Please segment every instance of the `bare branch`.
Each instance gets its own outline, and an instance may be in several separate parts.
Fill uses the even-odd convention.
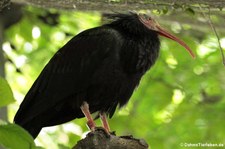
[[[215,35],[217,39],[218,43],[222,58],[223,65],[225,66],[225,58],[222,47],[221,45],[219,36],[215,28],[215,26],[214,26],[210,16],[212,15],[210,15],[211,13],[210,8],[208,8],[209,12],[208,18],[205,13],[202,9],[201,5],[199,3],[199,7],[203,15],[208,21],[208,22],[212,29],[215,34]]]
[[[118,11],[137,10],[141,10],[158,9],[162,9],[166,7],[174,8],[181,7],[179,8],[186,6],[198,9],[197,3],[198,3],[202,4],[202,8],[208,8],[206,7],[215,8],[220,8],[222,9],[225,5],[225,1],[223,0],[216,0],[218,1],[210,0],[198,0],[197,2],[192,0],[184,0],[180,1],[176,0],[177,1],[171,0],[120,0],[116,1],[112,0],[12,0],[12,2],[25,4],[34,5],[39,7],[50,8],[78,10],[83,10],[87,11],[88,10],[107,11],[114,10]]]
[[[78,142],[73,148],[74,149],[84,149],[88,148],[95,149],[147,149],[149,148],[147,143],[142,139],[136,139],[131,136],[123,136],[117,137],[119,136],[111,135],[107,134],[103,128],[98,128],[93,132],[91,132],[87,134],[86,138],[83,139],[79,141]]]

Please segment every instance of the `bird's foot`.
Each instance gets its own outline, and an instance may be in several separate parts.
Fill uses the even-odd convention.
[[[105,136],[108,137],[112,136],[113,134],[115,137],[115,131],[111,132],[107,131],[104,127],[95,127],[95,131],[99,131],[104,132]]]
[[[110,129],[107,119],[106,113],[104,112],[100,112],[102,113],[99,113],[100,118],[102,123],[102,125],[106,133],[108,133],[110,135],[115,135],[115,132],[111,132]]]

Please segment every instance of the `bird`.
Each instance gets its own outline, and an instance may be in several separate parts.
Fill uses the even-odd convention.
[[[88,126],[91,131],[94,131],[96,127],[92,113],[96,113],[101,120],[103,128],[106,132],[110,132],[110,128],[107,119],[112,117],[116,109],[126,105],[135,89],[139,84],[142,77],[155,63],[158,57],[160,48],[160,42],[159,35],[168,38],[177,42],[185,48],[193,58],[195,56],[190,47],[181,40],[164,29],[150,16],[145,14],[133,12],[127,13],[112,13],[102,14],[110,21],[100,26],[85,30],[76,35],[54,54],[54,55],[46,65],[29,90],[21,104],[14,118],[14,123],[21,126],[31,134],[34,139],[37,137],[43,127],[58,125],[65,123],[78,118],[86,117]]]

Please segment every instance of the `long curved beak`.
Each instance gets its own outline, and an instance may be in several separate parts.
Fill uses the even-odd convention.
[[[173,40],[177,42],[185,48],[189,53],[192,57],[193,58],[195,58],[195,55],[188,45],[184,42],[175,36],[165,30],[161,27],[157,25],[157,27],[156,25],[157,31],[159,34],[160,35]]]
[[[189,53],[192,57],[193,58],[195,58],[195,55],[188,45],[184,42],[164,29],[153,19],[152,18],[147,16],[148,15],[141,14],[137,15],[139,16],[139,20],[148,28],[151,30],[153,30],[157,32],[158,32],[158,34],[165,37],[173,40],[177,42],[185,48]]]

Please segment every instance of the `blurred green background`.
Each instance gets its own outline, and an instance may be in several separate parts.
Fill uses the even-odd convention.
[[[113,118],[109,120],[110,125],[112,130],[115,130],[117,135],[127,135],[131,134],[136,138],[144,138],[153,149],[175,149],[184,148],[180,143],[221,143],[225,145],[225,70],[222,62],[217,40],[214,33],[209,28],[203,31],[193,30],[191,24],[182,24],[178,22],[169,22],[159,18],[179,13],[175,9],[161,12],[154,10],[146,12],[157,17],[159,23],[185,41],[193,50],[197,56],[194,61],[182,47],[173,41],[167,39],[161,38],[161,52],[158,60],[154,67],[144,76],[139,86],[134,93],[127,106],[116,112]],[[6,78],[16,100],[15,102],[6,102],[7,105],[8,121],[1,121],[0,132],[4,132],[8,134],[8,139],[17,138],[16,133],[22,133],[22,130],[8,123],[13,123],[13,118],[26,93],[45,65],[57,50],[61,47],[76,34],[86,29],[100,25],[102,21],[100,12],[90,12],[46,10],[38,8],[28,7],[24,7],[22,10],[23,15],[20,21],[4,31],[4,38],[2,48],[6,59],[5,68]],[[45,148],[52,148],[57,149],[66,148],[70,148],[88,132],[85,119],[83,118],[58,126],[43,129],[39,136],[35,141],[36,145]],[[201,17],[190,10],[186,11],[180,11],[187,16],[197,20]],[[221,31],[220,36],[221,45],[225,48],[225,35]],[[213,21],[220,21],[216,15],[212,15]],[[19,131],[10,132],[14,127]],[[2,96],[0,102],[3,102],[5,97]],[[6,143],[7,138],[0,135],[0,139],[4,137]],[[96,124],[100,125],[99,119]],[[5,147],[7,145],[0,141]],[[225,14],[223,10],[220,14]],[[3,84],[1,82],[0,89]],[[8,98],[11,101],[12,97]]]

